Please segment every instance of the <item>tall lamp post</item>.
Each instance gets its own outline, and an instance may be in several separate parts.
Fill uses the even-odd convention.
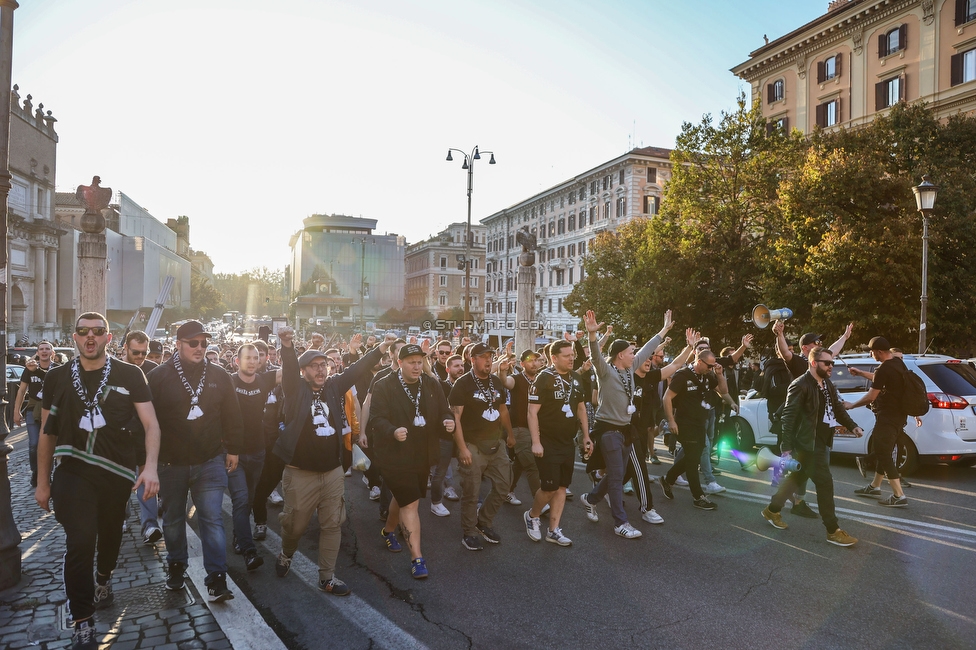
[[[452,152],[457,152],[464,157],[462,169],[467,170],[467,221],[465,255],[464,259],[465,277],[464,329],[468,329],[470,321],[470,306],[471,272],[472,258],[471,254],[473,239],[471,228],[471,216],[474,169],[474,161],[481,159],[480,148],[476,145],[470,155],[459,149],[449,148],[446,160],[453,161]],[[496,164],[493,152],[487,150],[485,153],[491,154],[489,164]]]
[[[366,281],[365,270],[365,249],[367,242],[375,244],[375,238],[363,237],[359,239],[361,246],[361,285],[360,290],[361,302],[360,325],[360,332],[365,332],[365,320],[364,316],[365,302],[368,296],[369,286]]]
[[[930,215],[933,210],[939,187],[931,183],[927,175],[922,175],[922,183],[912,188],[916,201],[918,211],[922,214],[923,222],[922,249],[922,263],[921,306],[918,353],[924,355],[927,345],[927,289],[928,249],[929,237],[928,232]]]

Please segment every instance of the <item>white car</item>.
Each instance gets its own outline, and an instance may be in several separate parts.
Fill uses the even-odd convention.
[[[910,474],[922,463],[940,463],[972,465],[976,462],[976,364],[942,355],[907,355],[903,357],[904,363],[926,383],[931,410],[922,418],[922,426],[918,427],[910,416],[903,433],[898,436],[895,457],[900,473]],[[752,450],[756,445],[776,447],[776,435],[769,432],[769,421],[765,398],[751,391],[740,402],[740,413],[731,417],[726,430],[735,435],[735,447],[742,451]],[[869,391],[870,383],[867,379],[851,375],[847,366],[874,373],[879,364],[866,354],[839,356],[831,377],[843,400],[854,403]],[[867,407],[860,407],[849,412],[853,419],[866,433],[860,437],[843,427],[838,427],[834,439],[833,453],[861,455],[867,454],[872,445],[871,434],[875,421],[874,413]]]

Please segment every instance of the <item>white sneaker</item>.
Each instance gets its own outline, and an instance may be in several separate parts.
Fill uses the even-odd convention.
[[[460,498],[453,487],[447,487],[444,491],[444,497],[450,501],[459,501]]]
[[[549,512],[550,508],[550,504],[546,503],[540,512],[541,515],[544,515]]]
[[[703,491],[707,494],[716,494],[721,493],[726,491],[726,488],[720,485],[717,482],[713,481],[703,487]]]
[[[512,491],[504,498],[506,502],[511,505],[516,506],[522,505],[522,503],[516,496]]]
[[[571,546],[572,542],[569,538],[565,536],[560,528],[547,530],[546,541],[552,543],[565,547]]]
[[[344,476],[347,477],[351,477],[352,475],[352,469],[351,467],[345,471]]]
[[[438,503],[439,504],[431,504],[430,511],[435,515],[439,517],[446,517],[450,515],[450,511],[442,504]]]
[[[268,500],[271,504],[276,505],[283,503],[284,499],[277,490],[274,490],[269,497]]]
[[[542,537],[540,519],[530,515],[530,511],[525,511],[523,517],[527,535],[531,540],[536,542],[541,541]]]
[[[652,508],[642,514],[642,519],[647,522],[653,524],[663,524],[664,520],[656,511],[656,510]]]
[[[375,486],[371,488],[370,487],[369,498],[372,501],[376,501],[380,499],[381,490],[379,486]]]
[[[632,484],[629,482],[624,485],[623,489],[623,493],[628,495],[632,495],[635,493]]]
[[[593,522],[599,522],[599,517],[595,506],[589,503],[587,497],[587,493],[580,494],[580,500],[586,512],[586,515],[589,520]]]
[[[684,476],[680,476],[675,480],[674,485],[680,486],[687,487],[689,484],[687,480]]]
[[[642,532],[636,529],[628,522],[614,528],[614,532],[619,536],[629,539],[634,539],[642,536]]]

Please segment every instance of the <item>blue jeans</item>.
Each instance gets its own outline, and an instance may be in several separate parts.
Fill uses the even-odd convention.
[[[28,409],[25,416],[25,423],[27,428],[29,447],[29,461],[32,478],[32,485],[36,484],[37,468],[37,451],[39,442],[40,430],[40,422],[35,422],[34,418],[33,409]]]
[[[158,497],[154,497],[149,500],[144,500],[144,485],[140,485],[136,492],[140,507],[140,519],[142,526],[142,532],[144,535],[149,524],[158,525]]]
[[[237,468],[228,475],[228,488],[231,496],[233,507],[233,526],[235,539],[241,550],[245,551],[256,548],[252,535],[250,524],[251,505],[258,481],[264,465],[265,453],[263,450],[256,454],[240,454]]]
[[[620,431],[608,430],[600,437],[599,442],[606,466],[606,472],[597,486],[587,495],[586,500],[591,504],[595,504],[606,495],[609,494],[610,505],[615,527],[619,526],[629,521],[623,506],[623,478],[627,460],[632,451],[632,445],[625,445],[623,435]]]
[[[163,465],[159,467],[160,496],[163,506],[163,533],[168,553],[166,562],[187,562],[188,556],[186,533],[186,510],[188,494],[192,497],[196,510],[200,536],[203,548],[204,567],[208,575],[217,572],[226,572],[226,541],[221,508],[224,490],[228,487],[228,479],[225,467],[226,455],[222,453],[199,465]]]

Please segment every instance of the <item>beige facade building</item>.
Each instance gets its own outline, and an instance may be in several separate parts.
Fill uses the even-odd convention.
[[[467,227],[466,223],[453,223],[444,230],[427,240],[408,245],[405,255],[406,281],[406,301],[405,308],[409,311],[427,311],[436,316],[455,307],[463,309],[467,289],[465,271],[457,256],[466,254],[465,238]],[[470,311],[472,320],[481,320],[484,314],[486,226],[472,224]]]
[[[659,211],[664,186],[671,177],[670,149],[651,147],[634,149],[482,220],[487,232],[485,319],[489,336],[504,338],[513,336],[516,316],[518,258],[521,248],[515,241],[515,232],[525,229],[537,236],[538,246],[535,269],[536,280],[531,320],[539,324],[538,331],[542,336],[560,338],[564,332],[575,330],[583,316],[569,313],[562,304],[575,284],[584,278],[583,261],[598,232],[613,230],[638,217],[651,217]]]
[[[899,101],[925,101],[939,118],[959,113],[976,114],[976,0],[836,0],[829,3],[826,14],[750,53],[749,59],[731,70],[751,85],[753,99],[761,101],[763,113],[772,125],[809,132],[818,126],[822,128],[858,126],[867,123]]]

